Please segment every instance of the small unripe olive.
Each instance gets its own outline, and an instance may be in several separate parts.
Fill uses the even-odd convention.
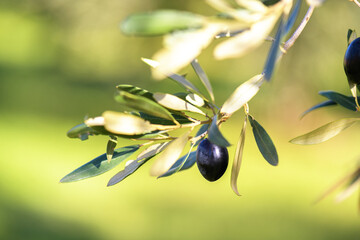
[[[344,69],[348,79],[349,83],[352,84],[360,85],[360,38],[357,38],[351,42],[346,51],[344,59]]]
[[[227,168],[228,164],[228,153],[227,148],[216,145],[212,143],[207,139],[203,139],[200,143],[197,149],[196,158],[197,165],[199,170],[203,177],[209,181],[215,181],[219,179],[225,172]]]

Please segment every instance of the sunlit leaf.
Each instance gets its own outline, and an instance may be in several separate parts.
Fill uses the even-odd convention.
[[[352,83],[349,81],[350,90],[352,94],[352,95],[355,99],[356,106],[358,111],[360,111],[360,107],[357,95],[357,85],[353,83]]]
[[[325,125],[310,132],[295,138],[290,141],[291,143],[304,145],[321,143],[332,138],[358,121],[360,121],[360,118],[346,118],[338,120],[329,123]]]
[[[150,172],[151,176],[159,176],[163,174],[168,171],[173,164],[174,164],[181,154],[185,146],[188,141],[188,139],[190,132],[186,132],[186,133],[182,135],[176,139],[170,142],[169,144],[164,151],[160,154],[155,162],[152,166]]]
[[[251,116],[249,114],[249,120],[252,127],[253,133],[258,147],[262,155],[268,163],[274,166],[278,166],[278,155],[275,146],[270,137],[263,127]]]
[[[355,31],[356,30],[348,29],[347,38],[347,42],[349,46],[351,42],[357,38],[357,35]]]
[[[245,137],[247,122],[247,117],[245,117],[244,121],[239,140],[237,144],[237,146],[233,163],[232,167],[231,176],[231,185],[232,189],[235,193],[236,194],[240,196],[237,185],[237,181],[241,165],[242,161],[244,146],[245,141]]]
[[[158,10],[158,11],[143,13],[139,13],[131,15],[123,21],[121,25],[121,29],[123,33],[128,35],[147,36],[160,35],[179,30],[198,28],[202,27],[205,23],[204,17],[189,12],[172,10]]]
[[[152,145],[139,154],[136,160],[130,160],[132,161],[128,164],[126,164],[125,168],[121,171],[119,172],[110,179],[107,185],[107,186],[111,186],[116,184],[120,182],[133,173],[145,163],[152,158],[161,152],[168,145],[168,141],[164,143],[160,143]]]
[[[167,172],[157,177],[160,178],[170,176],[179,171],[185,170],[190,168],[195,164],[196,160],[196,151],[194,151],[190,153],[183,156],[175,162]],[[182,167],[179,169],[180,165]]]
[[[209,24],[200,29],[194,30],[178,31],[171,34],[165,36],[164,41],[164,48],[157,52],[153,57],[155,61],[159,62],[159,66],[153,69],[153,77],[156,79],[160,79],[164,78],[164,74],[168,76],[175,72],[177,72],[188,64],[200,54],[202,50],[208,46],[214,38],[221,30],[222,26],[215,24]]]
[[[320,91],[319,94],[329,99],[346,108],[353,111],[356,111],[356,103],[354,98],[353,97],[349,97],[339,93],[332,91]]]
[[[200,107],[202,107],[206,104],[205,103],[204,99],[199,96],[199,95],[192,93],[188,94],[187,95],[185,98],[186,100],[187,101],[193,105]]]
[[[212,143],[222,147],[228,147],[231,145],[222,134],[219,129],[217,123],[217,117],[216,115],[213,119],[211,124],[208,130],[208,138],[211,143],[212,141]]]
[[[70,138],[78,138],[82,140],[84,140],[88,139],[88,136],[93,135],[98,135],[99,133],[90,127],[88,126],[84,123],[77,125],[72,128],[67,132],[67,136]]]
[[[107,160],[110,162],[113,156],[117,143],[117,138],[113,136],[110,136],[110,139],[108,141],[106,151]]]
[[[210,97],[213,103],[214,101],[214,96],[211,84],[206,74],[199,64],[197,59],[196,59],[192,61],[191,64],[196,73],[203,84],[208,92]]]
[[[317,7],[323,4],[324,1],[325,3],[325,0],[307,0],[307,4],[311,6]]]
[[[87,163],[70,173],[60,180],[61,183],[67,182],[71,182],[80,180],[99,175],[110,170],[132,155],[136,151],[139,149],[140,145],[132,145],[134,146],[129,146],[116,149],[114,152],[111,162],[108,162],[106,154],[101,155],[98,157]]]
[[[246,54],[261,45],[268,36],[273,28],[276,22],[280,15],[280,12],[276,11],[268,15],[255,23],[251,25],[250,29],[243,32],[217,45],[214,51],[215,58],[220,59],[240,57]]]
[[[115,100],[120,103],[125,105],[126,106],[134,109],[138,111],[144,112],[151,115],[170,120],[175,121],[174,117],[171,114],[168,110],[161,106],[157,103],[145,97],[139,96],[123,91],[119,91],[115,96]]]
[[[221,113],[226,114],[231,114],[240,109],[243,105],[249,101],[256,95],[260,88],[263,82],[263,76],[264,75],[260,74],[253,77],[249,80],[240,85],[225,102],[222,107],[220,111]]]
[[[112,133],[119,134],[128,135],[132,135],[148,133],[157,130],[154,126],[149,123],[151,122],[146,121],[139,117],[129,114],[109,111],[105,111],[102,115],[104,122],[105,129]]]
[[[179,111],[188,111],[201,114],[201,115],[205,115],[205,113],[198,108],[187,102],[178,97],[171,94],[163,93],[154,93],[153,96],[156,101],[161,105],[169,109],[171,109]]]
[[[322,102],[312,107],[301,114],[301,118],[302,118],[310,112],[317,109],[329,106],[333,106],[338,104],[337,103],[331,100],[327,100],[327,101]]]
[[[265,13],[268,9],[261,1],[255,0],[236,0],[236,3],[241,6],[252,11],[257,12],[263,12]]]

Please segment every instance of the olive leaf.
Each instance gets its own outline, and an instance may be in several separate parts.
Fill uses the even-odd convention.
[[[277,62],[280,50],[280,44],[285,34],[284,28],[285,28],[284,16],[282,16],[275,37],[275,39],[272,44],[264,67],[264,79],[268,81],[270,80],[273,74],[276,63]]]
[[[174,72],[177,72],[188,64],[200,54],[202,50],[208,46],[215,37],[221,30],[223,26],[216,24],[206,24],[203,28],[199,29],[192,29],[181,31],[177,31],[167,35],[164,38],[164,48],[157,52],[153,57],[155,61],[159,62],[159,67],[153,68],[152,74],[155,79],[160,79],[164,78],[164,74],[167,76]]]
[[[139,13],[131,15],[122,22],[121,27],[122,32],[127,35],[146,36],[162,35],[178,30],[201,28],[206,22],[205,18],[199,15],[194,14],[189,12],[173,10],[159,10],[151,12],[143,13]]]
[[[151,176],[159,176],[167,172],[179,157],[183,150],[188,140],[188,137],[190,133],[190,131],[185,133],[176,139],[170,142],[168,146],[166,148],[158,157],[158,158],[152,166],[150,172]]]
[[[278,155],[275,146],[270,137],[263,127],[250,115],[248,115],[249,120],[252,127],[253,133],[254,136],[258,147],[262,155],[268,163],[274,166],[278,166]]]
[[[213,102],[215,101],[212,87],[210,82],[206,74],[199,64],[197,59],[194,59],[191,63],[192,66],[197,75],[205,87],[207,91],[209,94],[210,98],[212,101]]]
[[[190,82],[183,76],[176,74],[172,72],[168,72],[170,73],[163,73],[164,76],[166,76],[172,80],[179,84],[186,89],[187,89],[194,92],[199,92],[199,90]],[[160,63],[154,60],[145,58],[141,58],[142,61],[147,64],[153,68],[157,68],[160,64]]]
[[[350,90],[352,94],[352,95],[355,99],[356,107],[358,111],[360,111],[360,107],[357,95],[357,85],[354,83],[352,83],[349,81]]]
[[[191,93],[186,95],[185,100],[195,106],[199,107],[203,107],[205,104],[205,102],[203,98],[202,98],[198,95],[194,93]]]
[[[358,189],[360,185],[360,171],[358,170],[357,174],[355,174],[346,188],[336,196],[335,200],[337,201],[335,202],[340,202],[351,196],[357,189],[358,191]]]
[[[109,181],[107,185],[107,186],[111,186],[116,184],[120,182],[133,173],[145,163],[149,160],[151,159],[161,152],[168,144],[168,142],[163,142],[165,143],[160,143],[152,145],[139,154],[136,160],[129,160],[126,165],[124,169],[113,176]]]
[[[129,135],[134,135],[148,133],[157,130],[155,126],[146,121],[139,117],[129,114],[110,111],[107,111],[102,114],[103,120],[103,124],[105,129],[112,133],[118,134]],[[89,118],[86,123],[89,124]]]
[[[358,121],[360,121],[360,118],[346,118],[338,120],[337,120],[324,125],[323,126],[303,135],[297,137],[289,141],[291,142],[291,143],[304,145],[321,143],[325,141],[330,139],[346,129],[351,126]]]
[[[281,13],[281,9],[276,10],[278,11],[273,11],[259,19],[255,23],[251,25],[249,29],[242,32],[233,37],[228,40],[221,43],[216,46],[214,53],[215,58],[220,59],[240,57],[246,54],[261,45],[268,36],[276,23]]]
[[[231,186],[233,191],[239,196],[241,196],[239,193],[237,185],[237,181],[241,165],[242,161],[244,145],[245,141],[245,137],[247,122],[247,117],[245,117],[244,121],[239,140],[237,144],[237,146],[233,163],[232,167],[231,176]]]
[[[347,38],[347,42],[349,46],[351,42],[357,38],[357,35],[355,31],[356,30],[348,29]]]
[[[310,112],[317,109],[324,107],[337,105],[337,103],[332,100],[328,100],[326,101],[325,101],[315,105],[302,113],[300,117],[301,118],[302,118]]]
[[[101,134],[92,128],[88,126],[84,123],[81,124],[77,125],[72,128],[67,132],[67,136],[70,138],[78,138],[82,140],[82,141],[88,139],[88,136],[92,135],[96,135]]]
[[[110,162],[113,156],[115,148],[116,148],[117,142],[117,138],[114,136],[110,136],[110,139],[108,141],[106,151],[107,160]]]
[[[256,95],[260,88],[263,82],[264,82],[262,73],[253,77],[239,86],[225,102],[222,107],[220,111],[221,113],[226,114],[231,114],[240,109],[243,105],[249,101]]]
[[[151,124],[166,125],[176,125],[174,122],[169,120],[157,117],[141,112],[139,113],[140,117],[145,120],[150,122]],[[193,123],[189,119],[183,116],[176,114],[172,114],[172,115],[177,122],[181,124]]]
[[[189,152],[189,153],[183,156],[179,159],[172,165],[168,171],[157,177],[160,178],[170,176],[179,171],[185,170],[190,168],[195,164],[196,160],[196,151],[192,151],[194,152]]]
[[[131,145],[133,146],[128,146],[116,149],[115,148],[111,163],[107,159],[107,155],[103,154],[99,156],[91,161],[78,168],[72,172],[68,174],[59,181],[62,183],[67,182],[71,182],[80,180],[96,176],[106,172],[110,170],[132,155],[132,154],[139,149],[140,145]]]
[[[222,147],[227,147],[231,146],[231,145],[222,134],[219,129],[217,123],[217,117],[216,115],[213,119],[211,124],[208,130],[208,138],[211,143],[212,141],[212,143]]]
[[[196,137],[197,137],[203,134],[208,131],[209,125],[210,124],[203,124],[198,131],[195,136]],[[195,146],[197,146],[200,142],[201,139],[200,139],[196,142]]]
[[[327,98],[344,107],[350,110],[355,111],[356,111],[356,103],[354,98],[353,97],[349,97],[339,93],[332,91],[320,91],[319,94]]]
[[[287,35],[290,31],[295,23],[296,20],[298,16],[299,11],[300,11],[302,0],[297,0],[295,6],[294,6],[292,11],[289,16],[288,21],[287,19],[286,25],[284,29],[284,35]]]
[[[152,93],[147,90],[131,85],[127,84],[121,84],[116,86],[116,88],[120,91],[124,91],[129,93],[132,94],[139,96],[145,97],[149,99],[150,100],[155,100],[152,97]]]
[[[322,4],[324,4],[322,3],[326,1],[324,0],[307,0],[307,4],[311,6],[317,7],[321,5]]]
[[[145,97],[139,96],[124,91],[120,91],[116,94],[115,99],[116,101],[123,104],[128,107],[132,108],[138,111],[141,111],[151,115],[170,120],[176,122],[176,121],[169,111],[155,102]]]
[[[154,93],[153,96],[156,101],[161,105],[169,109],[177,110],[178,111],[188,111],[201,114],[201,115],[205,115],[205,113],[198,108],[189,103],[174,95],[165,93]]]

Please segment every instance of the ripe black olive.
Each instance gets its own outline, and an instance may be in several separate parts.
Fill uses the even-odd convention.
[[[357,38],[351,42],[346,51],[344,59],[344,69],[348,79],[349,83],[352,84],[360,85],[360,38]]]
[[[228,153],[227,148],[216,145],[212,143],[207,139],[202,140],[197,149],[196,158],[197,165],[199,170],[203,177],[209,181],[215,181],[219,179],[225,172],[227,168],[228,164]]]

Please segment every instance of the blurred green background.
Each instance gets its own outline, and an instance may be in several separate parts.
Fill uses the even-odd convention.
[[[105,151],[106,137],[96,137],[84,142],[66,138],[66,131],[83,120],[85,116],[96,116],[107,110],[120,109],[113,99],[115,85],[122,83],[132,84],[151,90],[173,92],[182,90],[175,84],[167,80],[160,82],[151,79],[149,68],[140,61],[140,57],[149,57],[161,47],[161,38],[136,38],[123,36],[118,27],[119,22],[131,13],[166,8],[189,10],[206,15],[215,13],[204,1],[126,0],[94,0],[80,1],[58,0],[1,0],[0,5],[0,113],[1,133],[0,156],[0,239],[241,239],[359,239],[360,228],[356,194],[339,205],[334,203],[333,195],[316,205],[312,202],[325,190],[353,168],[359,158],[359,126],[353,127],[331,141],[315,146],[300,146],[289,144],[288,140],[332,120],[355,115],[337,107],[317,111],[301,120],[299,114],[322,99],[316,92],[330,89],[350,95],[342,65],[346,44],[347,29],[352,28],[360,32],[360,9],[348,1],[328,1],[315,12],[303,34],[283,59],[272,82],[265,85],[250,104],[250,111],[267,130],[276,144],[280,159],[280,165],[274,168],[263,161],[249,130],[245,145],[244,159],[238,183],[242,197],[237,197],[230,188],[230,168],[218,182],[210,183],[201,177],[196,167],[168,178],[156,180],[148,175],[150,163],[115,187],[106,188],[107,180],[123,166],[96,178],[69,184],[59,184],[59,180],[69,172]],[[198,59],[213,83],[217,103],[221,104],[240,83],[261,72],[269,46],[266,42],[262,47],[244,58],[218,61],[212,58],[213,44]],[[237,114],[223,126],[224,135],[234,144],[239,138],[243,115]],[[201,86],[190,68],[183,70],[196,85]],[[306,8],[304,3],[299,18],[305,14]],[[231,159],[235,150],[233,145],[229,150]],[[130,144],[124,141],[121,145]]]

